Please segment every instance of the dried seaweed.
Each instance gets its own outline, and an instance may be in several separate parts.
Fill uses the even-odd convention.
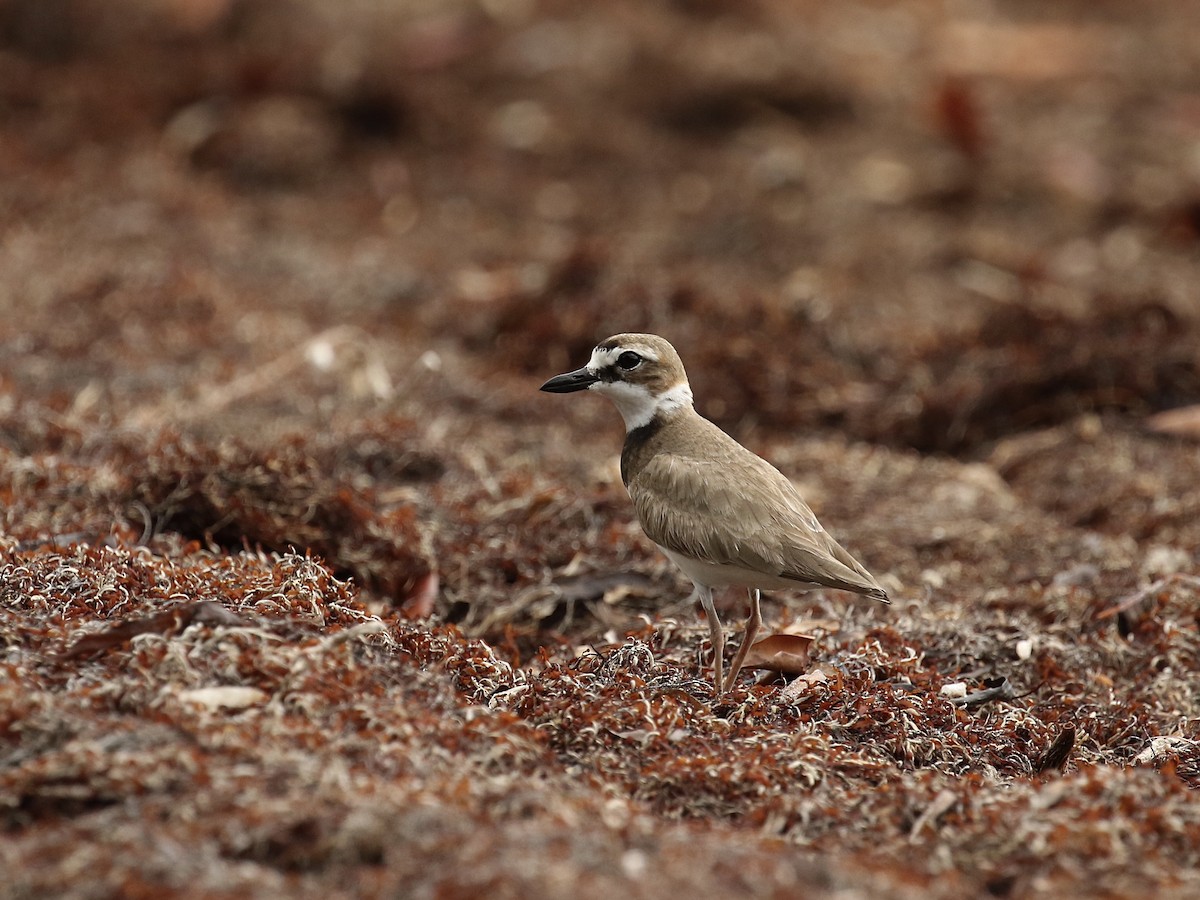
[[[96,655],[114,647],[122,645],[138,635],[150,633],[169,635],[177,634],[192,623],[206,623],[228,625],[242,624],[242,620],[213,601],[202,601],[181,605],[154,615],[121,622],[100,632],[83,636],[62,652],[57,659],[63,663]]]
[[[1188,4],[1046,10],[796,3],[451,3],[417,16],[410,4],[238,3],[102,4],[0,3],[0,209],[0,813],[4,896],[901,897],[1193,895],[1200,891],[1200,652],[1196,451],[1187,410],[1197,396],[1194,118],[1188,80],[1200,42]],[[684,351],[700,409],[792,475],[830,529],[885,582],[896,603],[884,610],[829,591],[772,594],[763,604],[771,633],[815,635],[805,654],[767,654],[768,678],[713,696],[707,630],[686,603],[688,585],[638,532],[615,465],[621,422],[598,403],[548,407],[535,387],[612,331],[661,330]]]
[[[886,387],[879,402],[851,412],[844,427],[863,438],[902,444],[927,452],[965,453],[1005,436],[1070,421],[1083,414],[1116,411],[1139,414],[1177,406],[1200,397],[1200,366],[1193,349],[1197,338],[1195,326],[1163,304],[1117,302],[1101,298],[1083,318],[1016,305],[1001,305],[972,333],[928,347],[905,368],[909,379]]]

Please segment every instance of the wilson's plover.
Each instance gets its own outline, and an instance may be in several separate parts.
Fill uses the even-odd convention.
[[[590,390],[608,396],[623,416],[627,431],[620,464],[621,474],[644,532],[693,582],[708,619],[714,656],[714,684],[718,693],[731,688],[760,626],[760,590],[827,587],[858,593],[888,603],[888,596],[868,571],[827,534],[790,480],[765,460],[746,449],[694,410],[692,393],[679,354],[664,338],[647,334],[619,334],[598,343],[585,367],[550,379],[540,389],[554,394]],[[722,679],[724,635],[712,598],[713,587],[739,585],[748,588],[751,610],[742,641],[726,678]]]

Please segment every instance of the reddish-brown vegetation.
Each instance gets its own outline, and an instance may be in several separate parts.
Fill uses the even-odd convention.
[[[1200,265],[1196,237],[1200,20],[1185,0],[1131,9],[1062,1],[1029,10],[907,2],[488,2],[331,4],[307,0],[132,0],[119,11],[84,0],[6,0],[0,13],[0,896],[887,897],[1194,895],[1200,888],[1200,449],[1193,421],[1200,401]],[[663,332],[687,362],[701,410],[794,477],[826,525],[878,575],[897,602],[887,608],[827,592],[771,597],[758,675],[718,698],[709,686],[707,633],[680,577],[639,534],[616,469],[620,419],[599,400],[537,395],[540,380],[582,360],[595,340],[624,329]]]

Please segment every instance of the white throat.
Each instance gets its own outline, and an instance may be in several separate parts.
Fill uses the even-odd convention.
[[[623,417],[628,433],[651,422],[659,413],[667,413],[683,407],[692,407],[693,396],[688,382],[681,382],[657,397],[643,386],[619,382],[598,382],[588,388],[609,397]]]

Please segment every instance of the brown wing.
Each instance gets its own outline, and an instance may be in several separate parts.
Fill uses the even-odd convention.
[[[827,534],[791,482],[767,462],[749,452],[721,433],[724,439],[702,459],[659,451],[632,479],[628,488],[644,532],[655,542],[675,552],[717,564],[737,566],[807,584],[816,584],[867,594],[886,601],[886,595],[869,573]]]

